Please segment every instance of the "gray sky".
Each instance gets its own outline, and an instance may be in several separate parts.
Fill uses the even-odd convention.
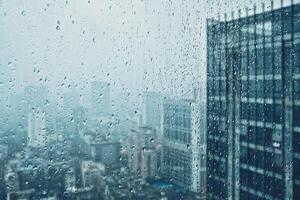
[[[240,1],[202,0],[84,0],[0,0],[0,78],[2,90],[14,93],[27,84],[47,84],[56,96],[61,94],[69,84],[77,89],[83,96],[82,102],[88,94],[90,81],[98,80],[110,81],[114,93],[122,92],[122,88],[129,88],[129,91],[136,94],[148,88],[174,94],[185,94],[192,90],[192,85],[196,84],[196,80],[205,80],[206,57],[205,24],[205,18],[215,16],[219,13],[230,13],[246,6],[251,6],[256,3],[259,8],[262,2],[266,2],[267,10],[271,1],[255,0]],[[284,0],[285,4],[289,4],[289,0]],[[279,0],[274,5],[278,6]]]

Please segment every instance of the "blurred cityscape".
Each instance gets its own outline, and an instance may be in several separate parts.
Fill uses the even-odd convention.
[[[17,111],[7,126],[8,130],[1,132],[1,198],[14,199],[178,199],[182,198],[187,199],[201,198],[200,192],[204,192],[205,166],[205,140],[204,121],[204,102],[198,102],[194,99],[176,99],[164,97],[156,92],[145,92],[142,99],[144,110],[143,114],[137,114],[128,102],[128,96],[122,93],[117,107],[112,111],[109,82],[91,82],[91,108],[82,107],[79,102],[79,94],[73,88],[63,94],[63,105],[61,109],[47,100],[48,90],[47,86],[26,86],[22,93],[16,95],[12,104],[13,110]],[[163,145],[164,137],[168,138],[168,144]],[[174,136],[171,131],[177,131]],[[200,156],[202,164],[198,163]],[[163,161],[164,156],[167,161]],[[163,148],[165,152],[163,156]]]

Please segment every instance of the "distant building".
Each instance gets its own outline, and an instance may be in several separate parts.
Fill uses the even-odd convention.
[[[59,129],[63,128],[63,132],[67,137],[72,136],[70,137],[80,136],[82,137],[87,128],[87,111],[84,107],[80,106],[76,106],[78,107],[73,107],[71,111],[70,109],[70,113],[66,113],[65,116],[67,116],[67,118],[63,118],[61,122],[59,121],[57,121],[56,126],[56,128],[60,128],[57,130],[60,131]]]
[[[257,13],[255,6],[253,15],[240,16],[236,14],[235,18],[227,17],[224,21],[208,19],[207,24],[207,120],[208,125],[207,140],[207,155],[208,199],[300,199],[300,84],[300,4],[297,4],[274,10],[272,4],[270,11]]]
[[[156,92],[144,92],[143,100],[144,102],[144,109],[143,107],[144,112],[143,117],[144,115],[144,122],[146,126],[149,126],[156,129],[158,131],[160,131],[161,124],[162,110],[162,98],[160,94]]]
[[[83,107],[79,106],[79,107],[74,108],[72,112],[73,122],[74,120],[74,126],[75,132],[82,136],[83,132],[86,130],[87,116],[87,110]]]
[[[158,175],[158,154],[157,150],[153,149],[146,149],[141,152],[141,177],[144,179],[153,179],[157,177]]]
[[[75,169],[74,167],[70,167],[68,171],[66,172],[65,177],[65,187],[66,191],[76,191],[78,187],[76,185],[76,174]]]
[[[6,189],[8,195],[10,192],[14,192],[19,190],[18,178],[16,170],[19,162],[16,160],[11,160],[7,165],[6,169],[5,170],[5,177]]]
[[[92,82],[91,87],[91,92],[92,94],[91,99],[92,113],[96,115],[97,116],[109,116],[111,113],[110,91],[110,87],[108,82],[102,82],[98,81],[100,82]]]
[[[65,92],[63,96],[63,103],[64,115],[70,116],[75,108],[79,107],[80,103],[80,97],[76,90],[75,89],[71,89],[73,90],[67,91]]]
[[[54,141],[62,141],[63,139],[65,127],[64,118],[60,116],[61,117],[57,117],[53,120],[55,121],[54,126],[54,134],[53,134],[54,136],[53,137]]]
[[[94,187],[83,187],[85,188],[80,188],[74,191],[67,191],[64,196],[64,199],[69,200],[83,200],[81,199],[88,200],[92,200],[99,199],[99,197],[98,197]]]
[[[28,146],[35,147],[42,147],[46,144],[47,140],[46,135],[46,129],[45,112],[44,112],[39,109],[31,111],[28,115]]]
[[[5,172],[5,163],[7,162],[8,152],[8,145],[0,144],[0,199],[5,199],[6,197],[6,189]]]
[[[98,163],[91,161],[82,161],[81,166],[81,170],[83,183],[83,187],[99,186],[101,183],[100,184],[101,178],[105,172],[105,167],[102,163]]]
[[[163,151],[163,175],[165,179],[182,188],[194,192],[205,192],[206,184],[205,178],[206,174],[206,150],[206,145],[204,117],[200,114],[203,113],[204,105],[201,104],[194,100],[176,99],[169,98],[164,101],[163,108],[164,112],[163,121],[163,145],[162,143]]]
[[[155,178],[158,174],[159,151],[158,146],[156,130],[153,128],[146,126],[142,126],[137,129],[132,131],[132,135],[130,139],[130,143],[131,147],[129,149],[129,168],[131,172],[137,175],[142,177],[144,179],[150,178],[151,179]]]
[[[24,89],[24,94],[25,108],[25,112],[27,113],[34,109],[41,108],[39,109],[45,110],[45,107],[46,109],[48,103],[47,99],[48,93],[48,88],[45,86],[41,86],[29,85],[31,86],[26,86]]]
[[[90,144],[91,146],[92,157],[95,162],[100,162],[105,165],[105,166],[107,170],[116,168],[120,167],[120,157],[121,145],[119,142],[109,141],[105,141],[101,142],[95,142]]]
[[[7,200],[30,200],[34,199],[45,200],[57,200],[61,199],[54,193],[50,192],[45,192],[37,191],[33,189],[28,189],[30,190],[25,190],[13,192],[9,193],[7,197]]]
[[[126,120],[126,118],[130,118],[133,113],[133,109],[130,100],[130,92],[127,92],[123,91],[119,93],[118,94],[117,98],[114,98],[114,100],[112,102],[114,106],[113,106],[112,110],[114,114],[117,118],[122,120]]]
[[[26,127],[27,121],[26,122],[26,118],[24,118],[28,113],[28,107],[29,107],[26,103],[26,101],[24,97],[24,92],[22,92],[14,95],[12,95],[11,100],[12,109],[13,109],[11,122],[12,124],[16,124],[21,127]]]

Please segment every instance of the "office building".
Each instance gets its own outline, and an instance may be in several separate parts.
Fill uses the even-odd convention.
[[[7,161],[8,155],[8,145],[0,144],[0,199],[5,199],[6,197],[7,186],[5,180],[5,165]]]
[[[224,17],[224,20],[207,20],[207,27],[207,124],[208,128],[207,137],[207,156],[208,199],[300,199],[300,116],[300,19],[300,4],[274,9],[272,4],[270,11],[266,12],[263,4],[258,15],[256,6],[252,10],[254,15],[249,15],[248,9],[242,18],[240,12],[232,17]]]
[[[25,108],[25,112],[27,113],[34,109],[40,108],[44,111],[47,106],[48,102],[47,98],[48,94],[48,89],[46,86],[40,85],[39,86],[33,85],[29,85],[31,86],[26,86],[24,89],[24,94]]]
[[[110,115],[111,113],[110,91],[110,87],[108,82],[102,82],[98,81],[100,82],[92,82],[91,89],[92,94],[91,99],[92,112],[97,116],[104,116],[106,117]]]
[[[105,141],[97,142],[95,141],[90,144],[91,148],[91,152],[93,160],[93,161],[98,162],[100,162],[105,165],[107,171],[108,170],[118,168],[120,165],[120,156],[121,146],[120,142],[116,141]]]
[[[72,114],[73,109],[79,107],[80,103],[80,97],[76,90],[74,89],[73,89],[65,92],[63,96],[63,103],[64,115],[69,116]]]
[[[132,134],[130,140],[130,144],[131,146],[129,150],[129,168],[132,173],[145,179],[153,179],[158,176],[159,156],[159,146],[157,138],[157,134],[156,129],[148,126],[141,126],[132,130]]]
[[[39,109],[38,109],[31,111],[28,115],[28,146],[35,147],[43,147],[46,143],[46,127],[45,112],[44,112]]]
[[[142,151],[141,152],[141,176],[144,180],[147,179],[155,179],[158,175],[158,163],[159,159],[158,158],[158,154],[157,150],[153,149],[146,149]]]
[[[144,122],[146,126],[149,126],[156,129],[158,131],[160,131],[161,127],[162,105],[162,98],[160,94],[156,92],[144,92],[143,100],[144,106]]]
[[[79,107],[74,108],[72,112],[73,119],[75,132],[82,136],[84,131],[86,130],[87,116],[87,110],[83,107],[79,106]]]
[[[97,163],[89,160],[87,161],[82,161],[81,166],[81,170],[83,183],[83,187],[99,186],[100,182],[101,184],[101,179],[105,172],[105,166],[101,163]]]
[[[205,108],[202,104],[195,100],[177,99],[169,98],[164,100],[163,107],[163,142],[162,146],[163,150],[163,175],[165,180],[169,181],[185,190],[204,193],[206,188],[205,183],[205,175],[206,171],[205,156],[206,155],[205,148],[206,141],[205,133],[206,135],[204,120],[203,116],[201,116]]]

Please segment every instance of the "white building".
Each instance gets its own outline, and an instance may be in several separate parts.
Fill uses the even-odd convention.
[[[102,81],[96,82],[96,81],[91,83],[91,90],[92,94],[91,99],[92,113],[93,113],[97,116],[109,116],[111,113],[110,91],[110,87],[108,82],[100,82]]]
[[[84,187],[87,187],[99,185],[101,180],[102,175],[105,173],[105,166],[101,163],[97,163],[90,160],[86,161],[82,161],[81,166],[81,170],[83,183]]]
[[[156,178],[158,171],[158,162],[159,158],[158,151],[159,151],[158,147],[156,130],[150,127],[144,126],[132,131],[131,143],[131,147],[129,151],[129,167],[132,173],[142,177],[143,179],[150,178]]]
[[[158,169],[158,157],[157,150],[153,149],[147,149],[141,152],[141,175],[143,179],[151,178],[155,178],[158,174],[157,175]]]
[[[44,112],[39,109],[35,110],[34,110],[28,114],[28,146],[35,147],[43,147],[46,143],[46,123],[45,116],[46,118],[45,112]]]
[[[162,98],[160,94],[156,92],[145,92],[143,96],[143,110],[144,122],[146,126],[149,126],[156,129],[156,131],[160,131],[161,124],[162,110]]]
[[[183,99],[169,98],[164,101],[163,110],[164,110],[163,125],[163,175],[166,180],[171,180],[172,183],[190,191],[195,192],[204,192],[206,187],[206,181],[205,177],[206,169],[206,146],[205,111],[205,105],[196,99]]]

